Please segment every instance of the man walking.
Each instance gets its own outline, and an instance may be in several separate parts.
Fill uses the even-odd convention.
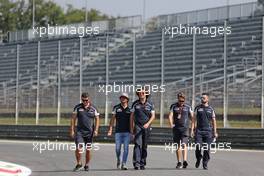
[[[74,171],[78,171],[82,168],[81,155],[81,154],[83,147],[85,147],[86,153],[86,159],[85,163],[84,168],[85,171],[89,171],[90,152],[92,143],[93,137],[98,135],[99,123],[99,114],[96,108],[92,105],[91,100],[88,93],[82,93],[81,97],[82,103],[76,105],[74,108],[72,115],[70,129],[70,135],[75,141],[76,145],[76,149],[75,153],[77,164],[74,169]],[[77,128],[75,128],[76,124],[77,121]],[[96,121],[95,125],[94,121]]]
[[[213,140],[213,138],[217,138],[218,136],[217,132],[216,117],[214,109],[209,104],[209,94],[207,93],[203,93],[201,99],[201,104],[196,107],[194,112],[195,112],[196,126],[195,139],[196,145],[196,149],[195,153],[197,161],[196,162],[195,166],[197,169],[200,165],[201,158],[202,160],[203,158],[203,169],[207,170],[208,168],[208,163],[210,159],[210,146]],[[192,134],[193,134],[194,128],[193,128],[195,125],[192,125]],[[203,149],[203,156],[201,153],[201,149]]]
[[[119,96],[121,104],[120,102],[118,105],[114,106],[112,113],[112,118],[111,118],[109,127],[108,136],[112,136],[112,128],[115,122],[116,122],[115,129],[115,138],[116,150],[117,164],[117,168],[120,168],[120,165],[122,170],[127,170],[126,162],[127,162],[128,155],[129,151],[130,135],[130,108],[128,107],[128,103],[129,99],[128,94],[124,93],[122,93],[120,97]],[[121,145],[123,144],[124,149],[122,157],[122,162],[120,159],[121,149]]]
[[[148,99],[149,92],[144,87],[139,90],[137,90],[137,95],[139,99],[134,102],[131,109],[130,124],[130,131],[132,135],[133,133],[134,139],[134,144],[133,161],[134,169],[137,170],[139,169],[144,170],[146,165],[147,151],[147,147],[150,130],[150,126],[154,119],[155,119],[155,115],[154,106]]]
[[[178,93],[177,97],[179,101],[175,103],[170,106],[169,121],[170,125],[173,130],[173,140],[177,145],[177,149],[176,154],[178,163],[177,163],[176,167],[177,169],[182,168],[187,168],[188,165],[187,160],[187,147],[189,132],[189,124],[190,118],[193,122],[193,112],[190,106],[185,103],[185,95],[182,93]],[[182,165],[181,158],[181,153],[183,156],[183,163]]]

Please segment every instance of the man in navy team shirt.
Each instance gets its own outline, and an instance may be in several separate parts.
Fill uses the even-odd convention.
[[[145,87],[144,87],[139,90],[137,90],[137,95],[139,99],[134,102],[131,109],[130,124],[130,133],[133,134],[134,138],[134,146],[133,161],[134,169],[137,170],[139,169],[144,170],[146,165],[147,151],[147,147],[150,131],[150,126],[153,121],[155,118],[155,114],[154,105],[150,102],[148,98],[149,94]]]
[[[92,106],[91,100],[88,93],[82,93],[81,97],[82,103],[76,105],[74,108],[72,115],[70,129],[70,135],[75,141],[76,145],[76,149],[75,153],[77,164],[74,169],[74,171],[79,171],[82,167],[81,156],[82,148],[85,147],[86,153],[86,161],[84,167],[84,171],[89,171],[90,151],[93,138],[93,136],[97,136],[98,134],[99,122],[99,114],[97,110],[93,104]],[[77,123],[77,128],[76,125],[76,121]],[[96,121],[96,123],[93,122]]]

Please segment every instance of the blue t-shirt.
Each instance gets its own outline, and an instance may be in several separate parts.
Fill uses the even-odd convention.
[[[191,106],[187,104],[183,104],[183,106],[180,106],[178,102],[173,104],[170,107],[170,112],[174,113],[173,114],[173,120],[175,127],[176,128],[180,129],[181,128],[188,129],[189,127],[189,119],[191,118],[191,114],[193,113]]]
[[[215,118],[216,118],[214,109],[209,105],[210,106],[205,106],[202,104],[197,106],[196,105],[195,111],[194,111],[196,115],[197,125],[197,129],[200,130],[212,130],[212,119]]]
[[[135,101],[132,105],[131,112],[134,112],[134,118],[135,124],[141,127],[142,127],[148,122],[151,117],[152,113],[155,113],[154,104],[147,99],[145,103],[143,104],[138,100]]]
[[[82,103],[80,103],[74,107],[73,113],[76,113],[77,115],[78,122],[77,123],[77,134],[81,134],[83,136],[92,136],[92,135],[94,131],[94,120],[96,116],[99,116],[99,114],[95,106],[91,105],[86,109]]]

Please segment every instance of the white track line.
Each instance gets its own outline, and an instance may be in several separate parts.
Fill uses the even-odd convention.
[[[35,142],[46,142],[49,140],[44,141],[30,140],[20,141],[22,140],[0,140],[0,143],[8,143],[25,144],[33,144]],[[264,150],[257,150],[241,149],[231,149],[231,151],[217,151],[220,152],[234,152],[232,151],[237,152],[259,152],[263,153],[264,151]],[[160,145],[148,145],[148,147],[153,148],[164,148],[164,146]],[[115,146],[115,144],[111,143],[103,143],[101,142],[97,144],[99,144],[105,146]],[[56,141],[52,140],[48,141],[51,142],[65,143],[70,144],[75,142]],[[134,144],[130,144],[131,147]]]

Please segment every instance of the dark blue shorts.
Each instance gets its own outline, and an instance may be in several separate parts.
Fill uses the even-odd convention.
[[[179,129],[174,127],[173,130],[173,142],[179,144],[181,143],[184,144],[182,143],[187,144],[188,142],[188,132],[187,130],[189,129]]]
[[[82,147],[83,145],[88,146],[92,144],[93,140],[93,135],[85,136],[84,136],[81,134],[77,132],[74,139],[75,141],[76,146],[78,147],[78,146]]]

